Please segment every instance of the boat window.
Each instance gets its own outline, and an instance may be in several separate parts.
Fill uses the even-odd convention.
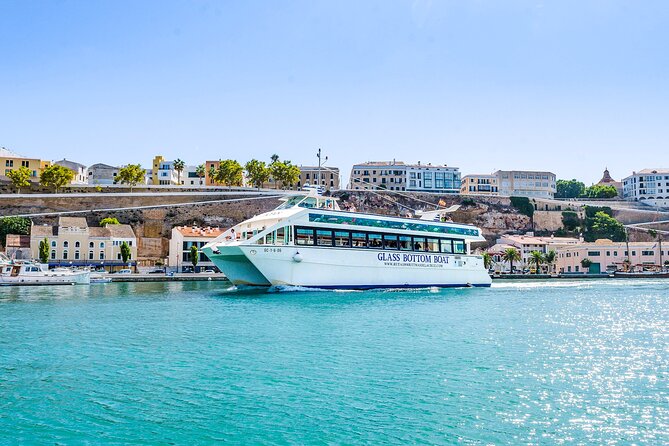
[[[304,196],[296,196],[289,199],[282,204],[276,208],[277,210],[286,209],[296,206],[298,203],[304,199]]]
[[[440,252],[445,253],[453,253],[452,241],[449,239],[441,239],[440,242]]]
[[[412,244],[411,237],[409,236],[399,236],[399,246],[400,250],[409,251],[413,250],[412,249]]]
[[[272,245],[274,244],[275,240],[275,232],[273,231],[271,232],[265,236],[265,244]]]
[[[425,248],[425,244],[426,242],[424,237],[414,237],[413,240],[413,249],[416,251],[423,251]]]
[[[436,238],[427,238],[426,241],[425,249],[426,251],[435,252],[439,252],[439,240]]]
[[[351,245],[350,239],[350,235],[349,231],[335,231],[334,234],[334,238],[335,246],[346,247],[350,247]]]
[[[384,234],[383,237],[383,248],[386,249],[393,250],[397,250],[398,248],[398,236],[396,235]]]
[[[454,240],[453,243],[453,252],[457,254],[465,254],[466,251],[465,242],[461,240]]]
[[[354,232],[352,234],[352,243],[353,247],[363,247],[361,248],[367,247],[366,233]]]
[[[297,245],[314,245],[314,230],[305,228],[296,228],[296,234],[295,239]]]
[[[368,246],[371,248],[382,248],[382,235],[377,233],[369,233],[368,235],[368,239],[369,241]]]
[[[332,246],[333,240],[332,231],[330,230],[323,230],[320,229],[316,230],[316,235],[317,245],[320,246]]]
[[[389,220],[347,216],[343,215],[333,215],[314,212],[309,214],[309,222],[340,224],[402,230],[410,230],[427,232],[437,234],[452,234],[468,236],[479,236],[479,229],[475,228],[455,226],[448,224],[433,224],[421,222]]]
[[[287,244],[286,236],[287,234],[285,226],[280,228],[278,228],[275,232],[275,244],[279,245],[283,245]]]

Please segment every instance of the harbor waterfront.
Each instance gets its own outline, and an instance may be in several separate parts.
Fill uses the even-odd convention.
[[[645,279],[564,281],[498,281],[491,288],[354,291],[234,291],[221,282],[110,283],[86,286],[0,288],[0,444],[143,443],[200,444],[227,440],[233,443],[299,443],[576,444],[665,444],[669,442],[669,294],[666,281]]]

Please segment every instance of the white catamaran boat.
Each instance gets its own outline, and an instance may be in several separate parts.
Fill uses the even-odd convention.
[[[25,285],[65,285],[86,284],[90,284],[90,274],[88,270],[76,271],[64,268],[63,269],[49,270],[47,265],[29,261],[19,261],[11,260],[0,254],[0,286]]]
[[[203,247],[203,251],[234,285],[269,286],[292,286],[341,289],[432,287],[491,286],[491,279],[485,268],[482,257],[470,254],[470,242],[485,241],[479,228],[460,224],[341,211],[333,198],[318,196],[313,192],[307,195],[292,196],[274,210],[258,215],[231,228],[216,239]]]

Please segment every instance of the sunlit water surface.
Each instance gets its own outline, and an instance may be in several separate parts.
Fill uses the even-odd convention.
[[[344,443],[577,444],[668,444],[669,436],[669,281],[502,282],[489,289],[341,292],[293,292],[226,291],[220,283],[149,283],[0,289],[0,444],[140,443],[165,444],[199,444],[226,440],[232,443]]]

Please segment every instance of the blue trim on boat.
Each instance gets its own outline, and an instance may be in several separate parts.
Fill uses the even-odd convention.
[[[339,285],[301,286],[305,288],[324,289],[347,289],[358,290],[381,289],[392,289],[399,288],[403,289],[420,288],[428,288],[432,287],[443,288],[456,288],[479,287],[490,287],[492,284],[410,284],[405,284],[401,285]]]

